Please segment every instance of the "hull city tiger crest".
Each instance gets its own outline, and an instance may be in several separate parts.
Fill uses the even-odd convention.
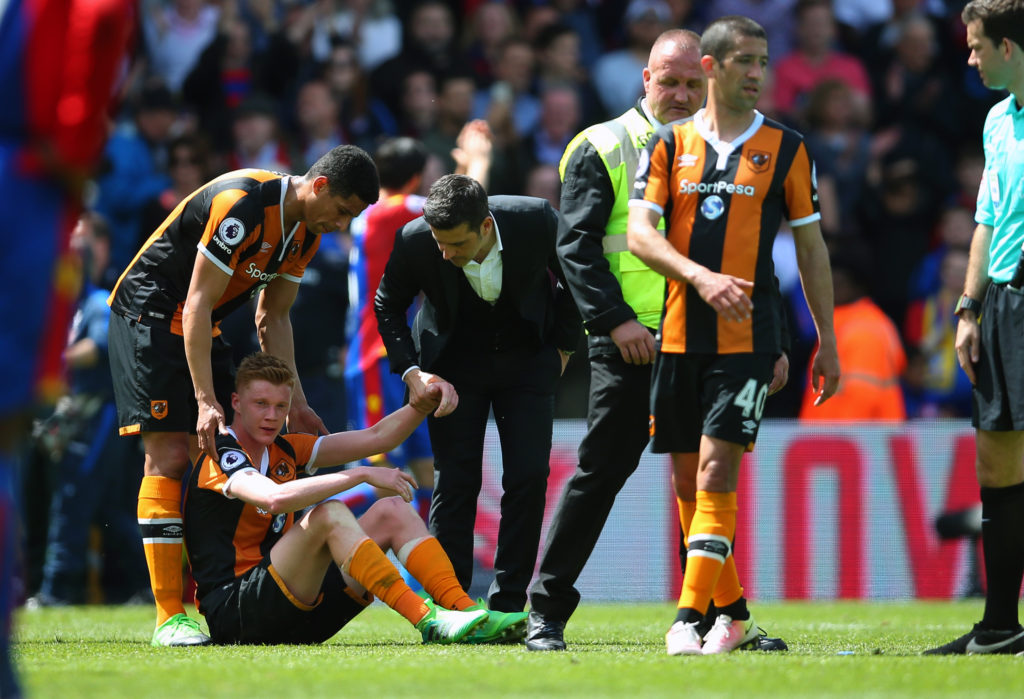
[[[750,167],[754,172],[761,173],[766,171],[770,167],[772,157],[771,152],[751,149],[747,159]]]
[[[279,483],[287,482],[294,479],[295,475],[295,471],[292,465],[285,460],[281,460],[271,469],[269,474],[272,479],[273,480]]]
[[[166,418],[168,413],[168,405],[166,400],[152,400],[150,410],[152,417],[159,420]]]

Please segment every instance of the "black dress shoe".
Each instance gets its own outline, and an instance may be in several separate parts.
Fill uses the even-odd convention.
[[[567,648],[563,637],[565,622],[545,618],[537,612],[530,611],[527,624],[526,647],[532,651],[561,651]]]

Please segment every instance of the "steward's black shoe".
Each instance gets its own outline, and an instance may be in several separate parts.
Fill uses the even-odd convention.
[[[534,611],[530,611],[527,623],[526,646],[530,651],[562,651],[566,649],[564,638],[564,632],[565,622],[546,618]]]
[[[979,624],[975,624],[970,632],[944,645],[924,651],[925,655],[996,654],[1015,654],[1024,651],[1024,627],[1018,625],[1015,629],[1007,630],[994,630],[981,628]]]

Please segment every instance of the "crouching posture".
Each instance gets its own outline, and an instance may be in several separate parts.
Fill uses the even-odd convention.
[[[453,393],[440,384],[430,394],[431,404],[406,405],[368,429],[327,435],[280,434],[289,410],[295,378],[287,363],[271,355],[259,353],[247,357],[239,366],[232,403],[236,415],[229,430],[216,438],[217,459],[205,453],[190,477],[184,508],[185,541],[197,588],[197,603],[215,643],[320,643],[330,638],[377,596],[419,630],[425,643],[488,643],[520,640],[524,635],[526,614],[493,613],[475,603],[460,586],[447,556],[410,504],[417,482],[399,470],[365,467],[315,476],[317,468],[333,466],[388,451],[403,441],[432,409],[438,417],[454,409]],[[363,482],[398,494],[375,503],[358,521],[343,503],[329,498]],[[412,591],[384,553],[390,549],[432,598],[425,600]]]

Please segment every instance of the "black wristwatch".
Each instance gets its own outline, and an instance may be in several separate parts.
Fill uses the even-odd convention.
[[[963,294],[958,300],[954,310],[954,315],[959,317],[963,311],[969,311],[974,313],[976,317],[980,314],[982,303],[970,297],[966,294]]]

